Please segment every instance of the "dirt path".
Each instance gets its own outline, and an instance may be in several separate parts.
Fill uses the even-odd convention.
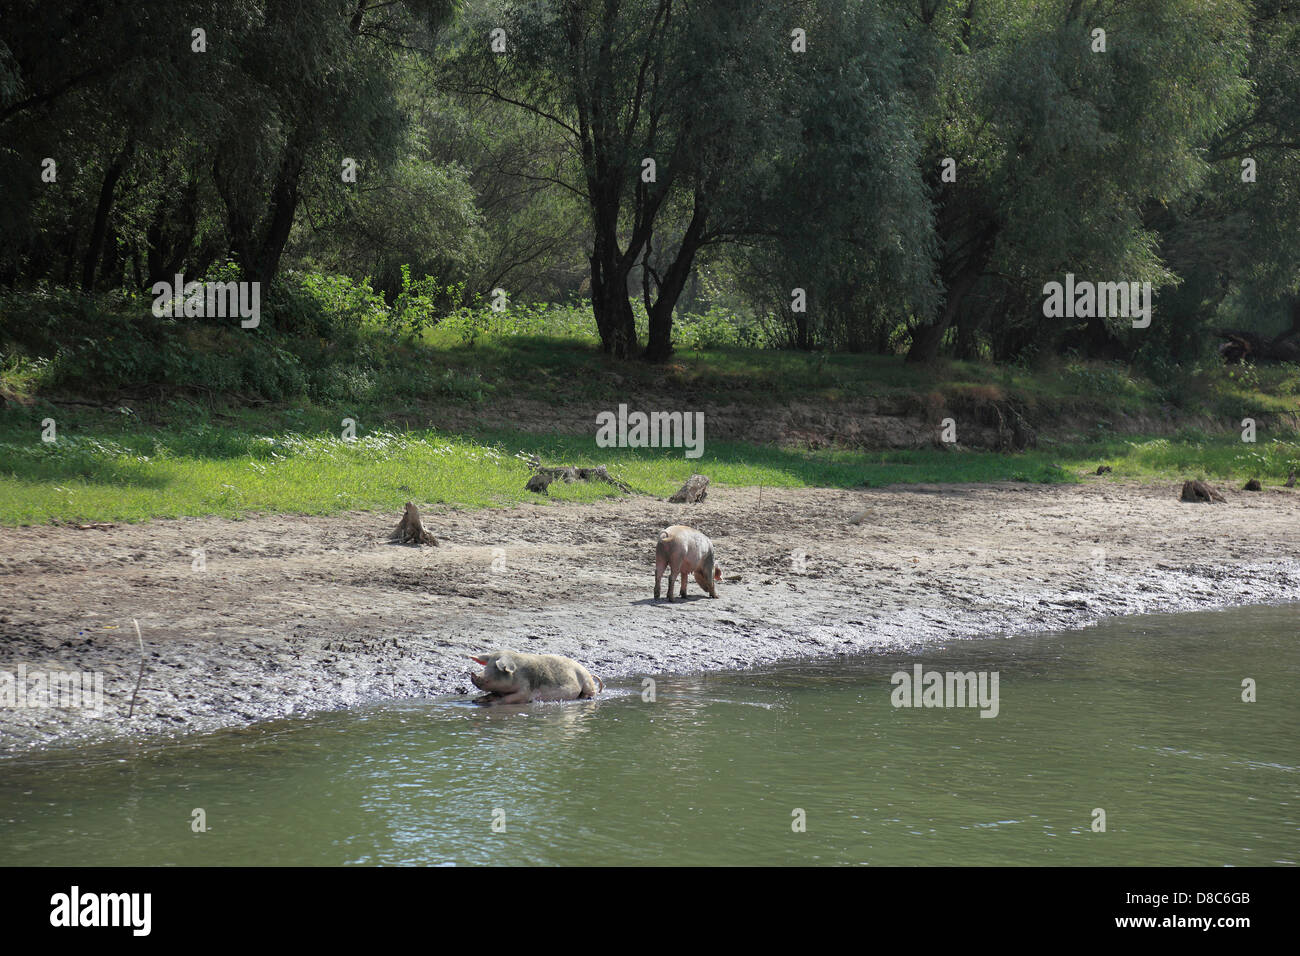
[[[398,514],[351,513],[332,517],[268,516],[245,521],[191,519],[85,530],[62,527],[0,529],[0,672],[75,670],[103,673],[104,711],[0,707],[0,752],[71,738],[194,731],[372,700],[469,691],[467,654],[499,646],[572,655],[608,680],[658,673],[742,667],[778,658],[856,652],[979,633],[1079,626],[1100,616],[1294,600],[1300,595],[1300,493],[1231,493],[1223,506],[1180,504],[1176,488],[1098,482],[1080,486],[991,485],[917,486],[865,491],[763,490],[719,488],[699,506],[677,506],[644,497],[574,506],[526,505],[503,511],[429,513],[440,547],[397,546],[386,541]],[[693,592],[686,603],[653,603],[653,545],[660,529],[682,520],[710,534],[726,576],[715,602]],[[138,618],[146,641],[147,668],[133,721],[124,720],[140,663],[131,618]],[[193,570],[195,549],[202,549],[206,570]],[[871,514],[858,526],[846,521],[865,508]]]

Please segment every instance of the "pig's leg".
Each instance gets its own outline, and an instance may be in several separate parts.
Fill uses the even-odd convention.
[[[575,700],[581,696],[581,687],[575,678],[562,683],[540,689],[532,698],[532,700],[543,702]]]
[[[681,583],[680,584],[680,596],[684,599],[687,594],[687,582],[689,575],[688,570],[684,567],[683,567],[680,574]]]
[[[530,691],[524,690],[519,690],[506,695],[502,695],[497,700],[490,702],[496,704],[517,704],[528,703],[531,699],[531,695]]]
[[[670,558],[668,565],[668,575],[667,598],[670,603],[673,599],[673,595],[674,587],[678,573],[679,564],[674,564]]]
[[[667,563],[662,554],[656,554],[656,561],[654,599],[659,600],[661,596],[661,584],[664,571]],[[671,591],[671,578],[669,587]]]

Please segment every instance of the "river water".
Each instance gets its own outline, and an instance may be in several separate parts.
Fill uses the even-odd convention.
[[[317,715],[176,740],[55,749],[0,760],[0,864],[899,864],[1296,865],[1300,860],[1300,605],[1120,619],[1078,631],[952,641],[915,650],[691,677],[666,676],[612,687],[596,701],[483,709],[459,700],[429,700]],[[896,707],[895,673],[913,674],[918,663],[925,672],[985,674],[988,693],[997,674],[997,716],[983,718],[979,707]],[[1255,681],[1256,702],[1242,701],[1245,679]],[[207,830],[195,833],[199,808]]]

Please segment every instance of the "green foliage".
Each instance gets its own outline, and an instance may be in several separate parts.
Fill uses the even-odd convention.
[[[1034,363],[1076,355],[1144,366],[1175,406],[1196,405],[1220,327],[1274,335],[1300,320],[1300,7],[1282,0],[1152,0],[1122,4],[785,0],[757,6],[736,0],[665,6],[656,0],[340,3],[336,0],[180,0],[159,4],[105,0],[87,17],[69,4],[11,0],[0,48],[0,286],[34,297],[32,322],[8,338],[46,343],[5,367],[11,381],[193,383],[205,374],[249,392],[355,393],[365,377],[333,370],[341,354],[376,350],[359,332],[382,323],[400,345],[445,337],[470,347],[504,334],[601,335],[591,307],[530,305],[590,295],[605,312],[592,253],[606,255],[617,293],[677,303],[672,340],[683,352],[752,345]],[[266,341],[224,340],[221,324],[196,320],[174,329],[131,314],[130,296],[161,278],[235,275],[265,282]],[[1041,285],[1068,272],[1088,280],[1149,281],[1159,290],[1153,326],[1137,331],[1119,319],[1045,320]],[[602,324],[644,342],[652,323],[641,300]],[[480,303],[498,286],[510,292],[511,308],[491,314]],[[251,357],[195,358],[236,341]],[[483,38],[504,26],[510,52],[500,57]],[[793,23],[808,31],[806,53],[788,48]],[[193,24],[207,30],[208,50],[191,51]],[[791,310],[791,289],[805,289],[808,311]],[[53,182],[38,174],[45,156],[58,160]],[[657,160],[657,178],[640,178],[645,157]],[[1231,386],[1247,393],[1269,390],[1244,379]],[[1242,162],[1254,162],[1258,180],[1244,183]],[[1096,28],[1106,30],[1106,51],[1092,49]]]
[[[453,369],[446,369],[436,383],[437,393],[444,397],[477,403],[484,401],[486,397],[496,391],[496,386],[484,380],[481,374],[475,371],[463,372]]]
[[[737,316],[719,306],[713,306],[701,315],[685,315],[675,323],[675,340],[679,348],[694,350],[708,350],[731,346],[753,347],[764,339],[754,326],[740,324]]]
[[[1065,372],[1068,380],[1076,391],[1093,396],[1106,396],[1113,397],[1140,394],[1141,390],[1132,377],[1130,370],[1115,363],[1087,364],[1076,361],[1066,365]]]
[[[433,275],[412,281],[410,265],[404,264],[400,267],[401,277],[400,291],[388,315],[387,324],[394,334],[417,339],[439,322],[453,304],[459,302],[465,294],[464,284],[442,285]]]

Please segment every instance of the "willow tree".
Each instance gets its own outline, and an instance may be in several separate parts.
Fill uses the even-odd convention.
[[[1161,236],[1159,254],[1184,281],[1161,297],[1158,307],[1182,320],[1176,327],[1162,326],[1152,338],[1151,357],[1190,359],[1209,351],[1222,324],[1236,325],[1270,337],[1286,322],[1292,335],[1300,336],[1300,6],[1280,0],[1254,0],[1250,19],[1248,64],[1245,74],[1251,89],[1240,111],[1206,144],[1206,157],[1212,167],[1201,188],[1173,203],[1151,207],[1148,222]]]
[[[1229,123],[1243,102],[1248,5],[1240,0],[1146,0],[1141,4],[1101,5],[1081,2],[1033,5],[1013,0],[969,0],[963,4],[919,0],[918,54],[935,80],[929,91],[926,170],[934,189],[942,304],[915,324],[909,361],[934,360],[950,328],[983,313],[1004,337],[1021,327],[1021,342],[1042,343],[1061,333],[1032,307],[1043,282],[1066,272],[1162,285],[1177,281],[1158,256],[1158,237],[1144,219],[1149,206],[1169,203],[1201,185],[1209,171],[1203,146]],[[953,159],[955,176],[943,177],[944,160]]]
[[[141,286],[185,268],[199,272],[214,259],[231,253],[250,277],[268,283],[275,275],[305,188],[338,177],[345,156],[376,170],[400,157],[406,123],[398,100],[396,64],[411,42],[453,14],[453,0],[148,0],[106,0],[85,6],[17,0],[13,16],[0,25],[0,179],[15,186],[0,191],[0,279],[52,277],[90,290],[124,280],[123,249],[129,250]],[[48,180],[39,177],[46,158],[54,163]]]
[[[552,123],[566,135],[570,162],[555,166],[553,182],[581,197],[589,213],[592,307],[604,350],[618,357],[633,356],[638,344],[632,304],[634,270],[640,273],[649,319],[646,358],[663,361],[670,353],[673,311],[700,251],[712,244],[780,235],[792,209],[783,188],[816,131],[803,114],[808,104],[802,88],[815,68],[834,74],[841,68],[827,58],[832,32],[843,28],[818,14],[818,4],[790,0],[758,5],[735,0],[689,3],[678,0],[573,0],[561,3],[495,3],[466,18],[458,52],[446,65],[447,87],[512,104]],[[849,127],[860,117],[850,115],[840,118]]]

